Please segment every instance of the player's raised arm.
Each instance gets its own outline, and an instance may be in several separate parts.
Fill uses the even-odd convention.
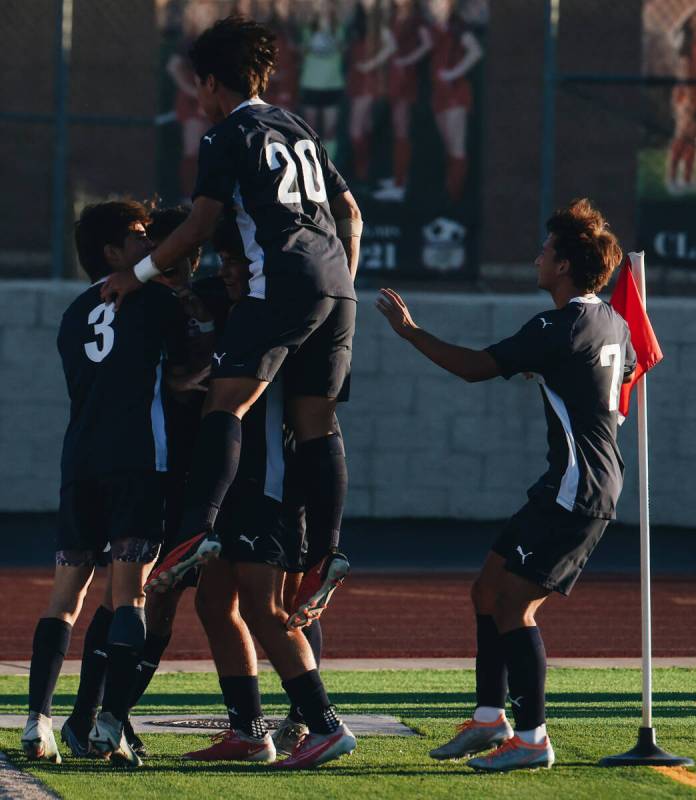
[[[198,196],[194,202],[189,215],[152,253],[142,260],[131,270],[111,274],[102,285],[101,296],[104,301],[114,301],[117,310],[126,295],[138,289],[146,282],[177,262],[210,237],[214,229],[222,209],[222,203],[209,197]]]
[[[345,248],[348,265],[352,279],[355,280],[358,267],[360,248],[360,242],[363,226],[360,210],[354,197],[348,190],[333,197],[330,201],[330,211],[336,222],[337,235]]]
[[[494,358],[487,351],[478,351],[444,342],[416,325],[405,303],[397,293],[390,289],[381,289],[375,306],[384,316],[397,334],[408,341],[434,363],[468,382],[476,382],[490,379],[501,375],[500,370]]]

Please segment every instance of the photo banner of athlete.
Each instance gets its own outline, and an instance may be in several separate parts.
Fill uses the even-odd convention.
[[[696,0],[646,0],[643,6],[643,74],[653,85],[645,91],[648,107],[646,139],[638,155],[639,240],[646,250],[646,260],[653,265],[692,266],[696,264],[696,237],[693,230],[693,220],[696,213],[696,175],[695,168],[696,144]],[[695,82],[671,84],[670,79]]]
[[[166,204],[188,199],[195,180],[199,142],[209,125],[195,97],[194,76],[186,55],[194,38],[215,20],[236,11],[269,25],[277,35],[278,66],[263,99],[301,115],[316,131],[358,201],[365,221],[361,251],[361,274],[396,275],[426,280],[476,277],[480,228],[481,122],[483,71],[485,67],[488,0],[195,0],[157,0],[161,71],[158,155],[158,190]]]

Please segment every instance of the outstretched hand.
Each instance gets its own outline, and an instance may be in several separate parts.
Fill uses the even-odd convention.
[[[408,308],[398,293],[390,288],[381,289],[375,304],[377,309],[383,314],[395,332],[402,337],[408,339],[419,329],[410,314]]]
[[[101,286],[100,294],[103,301],[107,303],[114,302],[116,311],[118,310],[123,300],[128,294],[141,288],[144,284],[139,281],[132,270],[126,270],[128,271],[113,273],[109,275]]]

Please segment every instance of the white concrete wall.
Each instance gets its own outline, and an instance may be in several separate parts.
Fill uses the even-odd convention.
[[[456,517],[470,519],[500,519],[510,514],[524,501],[526,488],[545,469],[545,425],[538,387],[519,378],[469,385],[438,370],[393,333],[373,307],[374,293],[361,294],[351,402],[339,410],[349,455],[351,485],[348,512],[350,516],[397,517]],[[67,417],[67,396],[54,340],[62,312],[84,284],[74,283],[0,282],[0,510],[31,511],[56,509],[58,497],[60,444]],[[657,298],[650,300],[650,316],[665,353],[665,361],[650,374],[649,390],[652,502],[653,522],[693,527],[696,514],[696,298]],[[417,323],[447,340],[480,348],[510,334],[537,311],[550,307],[547,295],[494,295],[430,294],[404,290]],[[627,466],[625,490],[619,506],[619,519],[636,523],[638,515],[635,418],[630,418],[622,428],[620,442]]]

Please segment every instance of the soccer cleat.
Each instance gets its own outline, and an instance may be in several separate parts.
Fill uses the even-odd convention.
[[[278,769],[305,769],[317,766],[346,754],[352,754],[356,747],[356,738],[343,722],[332,734],[309,733],[300,740],[290,756],[284,760],[276,762],[274,767]]]
[[[74,756],[82,758],[88,757],[90,753],[89,748],[89,741],[87,735],[81,738],[71,717],[69,717],[62,726],[61,731],[61,740],[70,750]]]
[[[277,753],[290,756],[299,742],[303,737],[309,734],[309,728],[302,722],[297,722],[289,717],[286,717],[279,725],[277,729],[272,736]]]
[[[467,765],[478,771],[497,772],[503,772],[520,769],[551,768],[555,760],[555,755],[547,736],[541,744],[528,744],[515,735],[492,753],[469,760]]]
[[[124,723],[124,734],[128,743],[133,751],[141,758],[145,758],[148,754],[145,745],[138,735],[137,735],[134,730],[129,716]]]
[[[270,734],[266,733],[263,739],[249,736],[235,729],[231,729],[212,736],[212,746],[199,750],[186,753],[183,758],[188,760],[205,761],[217,761],[221,760],[244,761],[272,763],[276,757],[276,750]]]
[[[101,712],[97,717],[89,736],[90,751],[99,757],[110,760],[112,764],[133,767],[142,767],[142,761],[129,744],[124,733],[124,725],[109,712]]]
[[[286,625],[288,630],[299,629],[311,624],[313,620],[318,619],[326,608],[334,592],[343,582],[350,570],[350,565],[345,555],[338,553],[327,556],[309,571],[305,573],[298,589],[295,609],[288,619]]]
[[[61,763],[62,759],[58,750],[53,731],[51,718],[37,712],[31,711],[21,738],[21,745],[25,754],[29,759],[36,760],[42,759],[57,764]]]
[[[169,552],[160,564],[154,568],[144,587],[146,592],[154,591],[160,593],[166,592],[178,583],[189,570],[204,564],[218,556],[222,548],[220,540],[214,533],[205,532],[191,538],[177,546]]]
[[[501,714],[497,720],[490,723],[480,722],[472,719],[457,726],[457,733],[453,739],[439,747],[430,751],[430,757],[439,760],[457,759],[468,756],[497,747],[513,737],[514,733],[505,716]]]

